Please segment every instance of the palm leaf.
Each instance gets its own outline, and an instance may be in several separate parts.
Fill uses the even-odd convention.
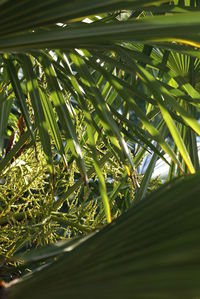
[[[60,257],[45,269],[37,271],[28,277],[23,279],[9,288],[9,298],[16,298],[54,298],[66,298],[66,296],[89,298],[97,297],[114,298],[132,298],[134,293],[134,298],[196,298],[200,295],[199,278],[199,227],[198,223],[199,207],[198,199],[199,189],[199,174],[185,179],[180,179],[168,184],[136,205],[116,221],[68,253],[64,253],[65,249],[62,248]]]

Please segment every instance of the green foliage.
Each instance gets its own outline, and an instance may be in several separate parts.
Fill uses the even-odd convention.
[[[0,242],[0,256],[10,257],[17,252],[51,243],[78,235],[83,235],[101,228],[106,222],[105,214],[100,197],[98,185],[98,177],[93,170],[88,185],[81,183],[77,185],[82,179],[77,165],[75,160],[68,164],[68,169],[64,167],[59,155],[55,151],[54,160],[54,173],[53,177],[49,174],[47,161],[45,159],[39,142],[37,141],[36,146],[30,145],[22,151],[20,155],[13,160],[2,172],[0,188],[0,223],[1,227]],[[112,195],[110,201],[112,218],[114,219],[129,208],[134,201],[134,188],[131,181],[127,176],[123,178],[124,183],[122,189],[116,194],[113,192],[121,182],[124,171],[122,166],[117,159],[113,158],[105,162],[102,166],[102,172],[105,178],[106,186],[109,196]],[[98,149],[100,161],[104,155],[102,142],[97,148]],[[83,134],[83,128],[78,120],[77,134]],[[92,162],[87,153],[86,166],[88,169]],[[84,145],[84,149],[85,155],[90,149]],[[64,196],[65,200],[59,204],[58,203]],[[56,150],[52,144],[52,151]]]
[[[168,181],[199,171],[198,140],[200,133],[199,115],[200,93],[199,85],[200,57],[199,27],[200,23],[199,1],[186,0],[128,1],[113,0],[107,1],[82,0],[66,1],[54,0],[48,1],[26,0],[14,1],[8,0],[0,2],[0,146],[1,153],[0,168],[0,224],[1,228],[0,243],[2,255],[10,256],[29,247],[35,247],[68,237],[86,234],[100,228],[123,213],[114,226],[109,226],[100,232],[100,237],[94,235],[94,243],[86,242],[66,258],[66,264],[70,264],[69,273],[56,266],[45,272],[41,272],[37,281],[35,275],[29,282],[23,281],[20,288],[12,289],[11,297],[21,297],[21,289],[26,297],[36,296],[27,291],[30,285],[35,288],[35,282],[41,282],[38,292],[41,297],[55,297],[55,292],[48,293],[46,286],[55,280],[57,273],[62,273],[59,277],[60,298],[66,297],[66,274],[70,278],[68,295],[73,297],[74,287],[78,298],[77,281],[82,288],[84,298],[89,285],[93,296],[105,297],[105,293],[99,292],[103,276],[113,281],[103,281],[106,293],[108,285],[119,292],[110,292],[114,298],[126,296],[132,298],[132,290],[137,298],[176,298],[197,297],[199,290],[197,279],[198,269],[192,265],[199,259],[191,260],[193,244],[199,242],[197,214],[199,208],[196,199],[189,200],[187,186],[194,189],[190,190],[197,199],[198,193],[197,178],[175,184],[173,190],[170,183],[147,200],[143,200],[146,194],[160,185],[159,179],[152,181],[152,175],[159,158],[169,165]],[[139,167],[147,156],[150,161],[142,176]],[[140,274],[154,271],[152,280]],[[174,231],[182,233],[176,242]],[[157,257],[162,261],[162,268],[158,268]],[[189,266],[184,268],[183,255]],[[179,247],[185,250],[179,258]],[[78,264],[81,272],[73,272]],[[124,281],[116,285],[121,275]],[[118,260],[111,259],[113,251]],[[187,282],[192,276],[194,284]],[[133,205],[130,213],[124,213]],[[97,244],[94,251],[91,244]],[[184,217],[188,219],[188,223],[184,223]],[[103,241],[95,243],[95,238]],[[17,138],[13,144],[15,134]]]
[[[40,267],[30,275],[20,280],[9,288],[9,296],[16,299],[21,298],[53,298],[57,297],[63,299],[69,296],[76,298],[112,298],[132,298],[133,294],[135,299],[148,298],[171,298],[175,299],[180,298],[186,299],[199,297],[200,293],[199,277],[200,273],[199,262],[200,237],[199,218],[200,207],[199,206],[200,178],[199,174],[176,180],[165,185],[132,208],[126,213],[102,230],[86,239],[76,239],[70,242],[63,242],[42,250],[32,252],[22,257],[24,266],[29,267],[40,263]]]

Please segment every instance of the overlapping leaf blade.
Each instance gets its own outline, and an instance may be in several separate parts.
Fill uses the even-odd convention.
[[[27,279],[23,279],[15,285],[10,287],[9,292],[10,298],[45,298],[53,298],[57,295],[61,299],[67,296],[87,298],[109,298],[133,298],[147,298],[196,298],[200,295],[199,278],[199,250],[200,246],[199,229],[199,203],[198,196],[200,191],[199,174],[170,183],[151,195],[145,200],[139,203],[115,222],[76,248],[70,253],[66,253],[50,266],[34,274]],[[55,290],[55,280],[57,281]]]

